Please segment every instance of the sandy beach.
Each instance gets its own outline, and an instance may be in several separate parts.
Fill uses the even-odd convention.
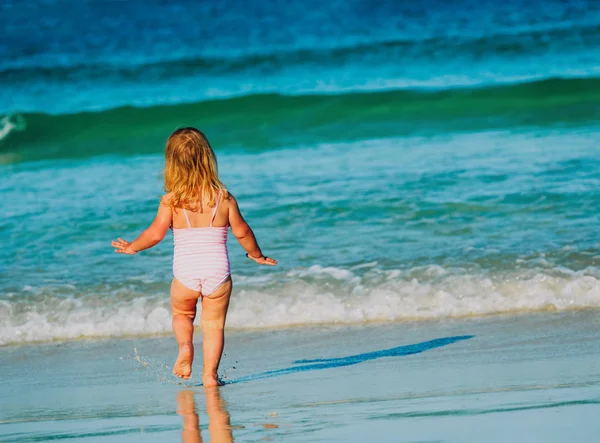
[[[24,442],[60,439],[115,442],[176,441],[181,437],[186,441],[229,441],[362,441],[373,438],[385,442],[417,442],[594,441],[600,430],[596,417],[600,400],[599,321],[595,312],[572,312],[436,322],[396,323],[237,332],[230,333],[223,364],[226,386],[208,391],[200,386],[198,374],[185,384],[169,375],[174,350],[172,337],[90,341],[6,347],[0,355],[0,396],[3,400],[0,417],[0,440],[4,442]],[[355,358],[352,364],[321,368],[315,363],[295,361],[324,359],[345,364]],[[421,344],[450,337],[462,337],[428,349]],[[380,351],[380,356],[365,360],[358,356]],[[396,355],[386,356],[386,350],[397,348]],[[311,370],[292,370],[313,364]]]

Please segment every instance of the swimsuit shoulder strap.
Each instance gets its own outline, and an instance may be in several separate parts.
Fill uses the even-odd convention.
[[[217,196],[215,207],[213,211],[210,223],[210,227],[213,227],[214,218],[215,218],[219,205],[221,198],[221,197],[222,194],[220,190]]]
[[[188,227],[191,228],[191,224],[186,210],[184,207],[183,212],[183,213],[185,217]]]

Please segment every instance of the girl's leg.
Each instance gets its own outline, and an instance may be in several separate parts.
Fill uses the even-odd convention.
[[[177,376],[184,379],[189,379],[192,371],[192,365],[194,356],[193,337],[194,328],[193,324],[196,314],[196,306],[200,294],[188,288],[174,278],[171,287],[172,324],[174,332],[179,348],[179,354],[173,368],[173,373]]]
[[[231,278],[224,283],[213,293],[209,296],[202,299],[201,325],[203,333],[204,369],[203,370],[203,386],[218,386],[217,372],[224,346],[224,328],[232,287]]]

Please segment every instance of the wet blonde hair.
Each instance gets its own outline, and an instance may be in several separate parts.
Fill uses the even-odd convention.
[[[209,206],[214,206],[219,192],[227,197],[227,190],[224,184],[218,179],[218,169],[216,157],[205,135],[195,128],[188,127],[174,131],[167,140],[165,154],[166,163],[164,174],[164,191],[172,194],[171,198],[166,202],[172,209],[183,208],[197,210],[202,208],[202,201]]]

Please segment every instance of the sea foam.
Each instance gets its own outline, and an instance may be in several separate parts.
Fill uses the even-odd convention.
[[[237,278],[227,323],[228,328],[271,328],[320,324],[346,324],[376,321],[412,321],[544,311],[559,311],[600,307],[600,278],[596,268],[575,272],[564,269],[522,271],[495,275],[432,266],[407,270],[380,270],[365,267],[350,269],[314,266],[309,268],[290,270],[266,281],[263,277],[241,277]],[[144,288],[141,282],[139,288],[129,286],[103,293],[86,293],[86,288],[30,288],[26,292],[10,294],[0,301],[0,345],[94,337],[139,336],[171,332],[168,285]]]

